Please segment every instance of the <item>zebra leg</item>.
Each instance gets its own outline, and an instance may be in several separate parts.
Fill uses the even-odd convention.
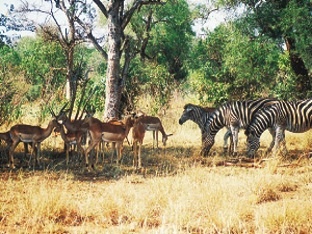
[[[269,132],[272,136],[272,140],[270,144],[270,145],[266,151],[266,155],[270,153],[272,150],[275,144],[276,134],[276,129],[272,128],[269,128],[268,130]]]
[[[224,144],[223,146],[224,152],[225,154],[228,150],[228,140],[232,135],[231,131],[232,130],[228,129],[224,136]],[[230,144],[232,144],[232,139],[231,141],[232,137],[230,140]]]
[[[280,143],[284,144],[286,143],[285,140],[285,134],[283,129],[279,128],[277,128],[276,131],[275,144],[273,150],[273,157],[276,157],[279,150]]]
[[[204,157],[207,157],[210,151],[210,150],[214,143],[214,137],[212,137],[206,136],[202,143],[202,149],[200,154]]]
[[[231,130],[233,139],[233,156],[237,156],[237,151],[238,139],[238,135],[239,129],[240,128],[236,127],[231,126]]]

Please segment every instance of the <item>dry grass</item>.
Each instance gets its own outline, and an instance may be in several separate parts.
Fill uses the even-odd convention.
[[[212,149],[214,156],[207,159],[199,158],[200,142],[200,133],[196,125],[190,122],[182,126],[176,124],[185,102],[179,101],[172,110],[162,117],[166,131],[175,134],[169,138],[167,149],[152,150],[152,134],[148,132],[145,141],[143,155],[143,163],[144,169],[137,171],[131,168],[133,154],[130,147],[125,143],[123,166],[117,167],[106,162],[104,166],[99,164],[96,172],[88,173],[81,170],[78,165],[73,165],[68,169],[64,168],[64,156],[60,149],[59,138],[50,137],[44,144],[43,159],[45,169],[23,169],[12,171],[5,168],[1,168],[0,187],[2,192],[0,203],[0,233],[312,233],[312,172],[311,158],[306,157],[311,140],[309,133],[293,135],[287,133],[287,145],[291,155],[290,160],[270,159],[262,162],[261,167],[246,167],[236,164],[228,167],[221,164],[226,159],[222,154],[223,130],[216,137],[216,144]],[[264,133],[261,147],[263,151],[270,141],[270,137]],[[245,151],[244,135],[240,133],[239,152]],[[22,161],[22,156],[17,154],[16,159]]]

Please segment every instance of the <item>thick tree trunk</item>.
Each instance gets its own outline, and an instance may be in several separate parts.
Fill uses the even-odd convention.
[[[115,117],[117,117],[120,115],[119,110],[120,106],[121,94],[123,90],[123,84],[122,80],[120,76],[120,52],[122,36],[122,32],[120,20],[119,16],[120,2],[118,1],[113,1],[113,2],[108,15],[108,26],[109,24],[108,33],[108,64],[106,82],[106,93],[105,104],[104,119]]]
[[[285,39],[287,50],[289,53],[291,65],[292,68],[297,77],[297,98],[307,98],[307,93],[311,91],[312,87],[309,76],[309,73],[301,57],[296,53],[295,48],[295,42],[296,41],[291,38],[287,37]]]

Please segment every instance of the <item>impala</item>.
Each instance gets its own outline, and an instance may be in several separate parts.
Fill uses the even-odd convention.
[[[89,135],[90,133],[91,142],[85,151],[85,157],[86,166],[89,170],[90,168],[88,157],[91,150],[96,146],[103,140],[106,142],[111,142],[115,143],[115,147],[117,152],[117,165],[121,157],[121,153],[123,145],[124,140],[127,136],[130,130],[133,125],[133,117],[128,115],[125,119],[125,125],[119,125],[108,123],[103,122],[96,118],[92,117],[86,117],[84,120],[84,124],[88,129]],[[93,163],[91,167],[94,167]]]
[[[141,154],[142,146],[145,135],[146,129],[144,124],[140,121],[135,120],[132,130],[132,137],[134,154],[133,163],[133,167],[136,168],[141,168]]]
[[[141,115],[142,116],[137,117],[134,123],[132,131],[133,145],[134,154],[133,165],[136,168],[141,168],[141,156],[142,146],[146,131],[153,131],[153,132],[154,139],[156,134],[157,146],[158,149],[158,132],[159,130],[162,134],[162,141],[164,146],[166,146],[166,142],[169,136],[174,135],[172,134],[166,134],[159,118],[158,117],[154,117]],[[152,140],[155,141],[155,139]]]
[[[6,131],[8,132],[4,132],[0,133],[0,140],[2,140],[6,143],[6,147],[5,151],[7,151],[10,147],[12,144],[12,140],[10,136],[10,131]],[[24,155],[25,157],[28,152],[28,143],[24,142]],[[7,152],[6,153],[7,155]]]
[[[104,152],[105,144],[108,149],[109,145],[109,142],[107,142],[105,143],[104,139],[102,138],[98,145],[98,149],[96,150],[96,154],[95,165],[96,163],[97,165],[99,156],[102,156],[102,161],[104,164]],[[122,120],[115,118],[113,118],[106,121],[105,122],[105,123],[109,123],[114,125],[125,126],[124,120]],[[115,142],[112,142],[112,146],[113,150],[117,147],[116,146]],[[111,159],[111,163],[112,165],[113,158],[112,156]],[[130,144],[128,140],[127,135],[126,138],[130,146]],[[87,114],[88,116],[88,113]]]
[[[58,125],[55,129],[55,132],[60,132],[61,137],[63,140],[66,146],[66,165],[68,165],[69,161],[69,151],[72,145],[73,146],[77,146],[77,150],[78,156],[79,158],[80,153],[83,153],[84,151],[84,150],[81,145],[81,140],[83,136],[83,132],[82,131],[70,132],[65,133],[64,126],[59,124]]]
[[[174,134],[166,134],[160,119],[157,117],[150,116],[144,115],[140,115],[137,119],[136,121],[138,121],[142,123],[145,127],[145,130],[148,131],[153,131],[153,149],[156,140],[156,148],[158,148],[158,132],[159,130],[162,134],[162,142],[165,147],[169,136],[171,136]]]
[[[39,126],[35,126],[23,124],[14,125],[10,130],[9,132],[12,142],[9,149],[9,154],[10,166],[11,168],[15,168],[13,154],[16,147],[20,142],[29,143],[31,143],[33,148],[35,152],[35,162],[38,163],[38,158],[40,155],[40,146],[41,142],[51,135],[52,131],[56,126],[57,128],[57,121],[54,119],[49,122],[47,128],[42,128]]]
[[[81,152],[82,146],[86,141],[87,137],[87,129],[82,128],[83,122],[85,121],[81,120],[70,120],[70,118],[68,118],[67,113],[70,110],[64,110],[67,104],[65,104],[60,111],[58,115],[54,115],[56,114],[51,110],[50,110],[55,117],[58,123],[66,127],[66,131],[67,129],[65,138],[75,138],[76,142],[77,150]],[[86,117],[88,117],[93,116],[95,112],[90,112],[86,111]],[[68,145],[64,139],[63,139],[65,144],[66,152],[67,155],[69,149],[67,149],[67,146],[72,145],[70,144]]]

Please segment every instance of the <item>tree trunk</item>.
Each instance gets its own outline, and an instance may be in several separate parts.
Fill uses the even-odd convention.
[[[119,110],[122,90],[124,89],[122,80],[120,76],[120,52],[122,36],[122,32],[119,14],[120,5],[120,1],[112,1],[108,15],[108,59],[108,63],[106,81],[106,93],[105,104],[104,119],[115,117],[117,117],[120,115]]]
[[[307,98],[307,94],[311,91],[312,86],[309,77],[309,73],[301,57],[297,54],[295,50],[296,46],[295,47],[295,42],[296,41],[291,38],[287,37],[285,39],[287,51],[289,52],[291,66],[293,70],[297,77],[297,98],[304,99],[302,98]]]

